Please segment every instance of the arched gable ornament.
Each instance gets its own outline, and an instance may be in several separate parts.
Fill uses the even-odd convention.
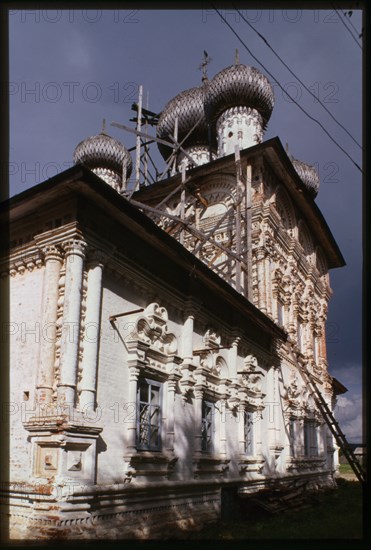
[[[154,348],[163,353],[169,355],[175,355],[177,351],[177,337],[172,333],[168,332],[167,326],[168,316],[166,309],[160,306],[156,303],[151,303],[136,319],[133,329],[129,335],[125,338],[125,342],[130,350],[138,341],[145,344],[149,347]]]
[[[249,405],[258,407],[262,406],[262,401],[265,395],[262,391],[264,373],[259,368],[257,358],[251,354],[244,359],[244,365],[242,369],[238,371],[240,378],[240,383],[244,389],[245,399]]]

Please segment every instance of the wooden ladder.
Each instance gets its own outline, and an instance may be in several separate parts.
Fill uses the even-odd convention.
[[[354,472],[358,480],[363,484],[366,482],[366,473],[359,461],[356,457],[349,445],[344,434],[341,429],[338,423],[334,417],[331,410],[328,406],[321,392],[314,381],[313,381],[311,373],[309,373],[306,367],[303,366],[299,369],[304,381],[307,385],[317,405],[337,443]]]

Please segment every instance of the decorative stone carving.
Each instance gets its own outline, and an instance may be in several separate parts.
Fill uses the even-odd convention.
[[[255,408],[262,407],[263,405],[263,399],[266,395],[262,392],[262,388],[264,373],[259,369],[257,358],[251,354],[245,357],[243,369],[237,371],[239,378],[240,387],[239,390],[239,396],[243,403],[244,402]]]
[[[221,342],[221,337],[217,335],[217,334],[213,329],[209,328],[206,332],[203,338],[203,340],[205,348],[212,348],[219,347]]]
[[[166,309],[160,306],[156,303],[151,303],[137,319],[136,321],[134,330],[125,338],[125,341],[130,348],[132,348],[132,344],[138,340],[152,347],[165,354],[174,355],[177,351],[177,340],[174,334],[168,332],[167,327],[168,315]]]
[[[84,240],[80,239],[73,238],[67,240],[62,243],[62,247],[65,252],[66,257],[72,254],[75,255],[79,256],[84,259],[87,247],[87,243]]]

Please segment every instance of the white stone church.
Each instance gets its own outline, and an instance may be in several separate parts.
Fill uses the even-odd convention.
[[[308,370],[331,410],[344,387],[329,375],[326,356],[325,325],[330,294],[329,270],[345,265],[341,253],[314,199],[320,183],[315,168],[290,156],[277,137],[264,142],[264,133],[274,106],[273,87],[259,70],[237,62],[172,99],[157,118],[156,141],[169,170],[153,183],[145,176],[138,185],[130,179],[133,163],[128,149],[104,131],[80,143],[74,151],[75,166],[1,204],[1,224],[10,223],[9,246],[1,261],[2,292],[10,297],[5,344],[9,345],[9,465],[8,478],[2,482],[3,516],[9,520],[10,539],[98,539],[163,538],[219,520],[225,504],[280,490],[310,491],[334,486],[338,462],[336,443],[306,384],[302,372]],[[146,114],[137,106],[143,137]]]

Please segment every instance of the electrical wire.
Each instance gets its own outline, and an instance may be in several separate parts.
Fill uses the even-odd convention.
[[[362,30],[360,34],[359,32],[355,26],[352,22],[350,17],[352,12],[346,12],[342,11],[342,12],[345,18],[348,15],[349,15],[349,18],[347,20],[350,24],[358,36],[358,39],[360,39],[362,35]],[[348,14],[350,13],[350,15]]]
[[[322,102],[304,83],[290,68],[269,43],[265,37],[258,31],[255,28],[244,16],[237,8],[235,8],[237,12],[241,17],[249,26],[264,42],[267,46],[286,68],[297,80],[311,96],[315,98],[331,117],[348,135],[358,146],[361,149],[363,149],[361,145],[345,127],[336,118],[326,106]]]
[[[230,29],[251,56],[263,69],[277,84],[280,88],[293,103],[297,105],[300,110],[310,119],[318,125],[326,134],[330,139],[349,159],[360,172],[363,173],[361,168],[348,153],[331,135],[322,124],[321,122],[311,115],[289,94],[283,87],[280,83],[264,65],[258,59],[251,51],[245,43],[238,34],[223,16],[217,8],[211,3],[210,4],[224,22]]]
[[[351,30],[346,24],[343,16],[342,18],[338,10],[333,6],[335,11],[337,14],[340,20],[354,40],[360,49],[362,50],[362,47],[358,41],[358,40],[354,35]]]

